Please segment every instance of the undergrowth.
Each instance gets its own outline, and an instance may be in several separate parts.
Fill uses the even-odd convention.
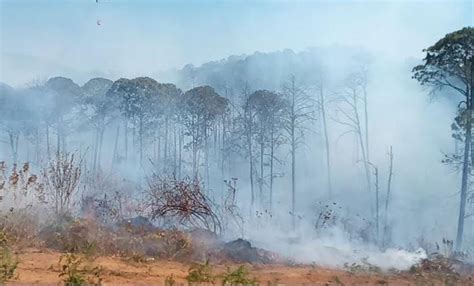
[[[76,254],[72,253],[66,253],[60,257],[59,263],[61,267],[59,277],[62,278],[65,286],[72,286],[91,285],[98,286],[102,285],[102,281],[101,274],[102,270],[101,267],[91,267],[85,264],[84,258]]]
[[[186,278],[186,279],[189,283],[214,283],[215,281],[215,277],[212,273],[212,267],[209,262],[208,259],[204,264],[196,263],[190,267],[189,272]]]
[[[225,286],[255,286],[259,285],[257,281],[254,277],[251,278],[247,269],[243,264],[233,271],[231,271],[229,267],[226,274],[223,275],[222,285]]]
[[[13,255],[8,243],[8,240],[3,230],[0,230],[0,284],[3,285],[7,281],[13,278],[18,264],[17,260]]]

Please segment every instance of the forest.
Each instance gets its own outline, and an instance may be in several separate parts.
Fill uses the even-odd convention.
[[[166,285],[264,285],[383,285],[471,285],[474,271],[474,193],[472,189],[472,165],[474,161],[473,112],[474,27],[463,27],[438,36],[423,48],[423,57],[391,58],[363,47],[337,45],[296,50],[289,49],[228,56],[220,60],[130,76],[85,76],[69,77],[68,73],[30,79],[21,85],[0,80],[0,283],[63,283],[67,285],[106,285],[134,283],[133,277],[140,277],[141,284]],[[36,268],[39,264],[47,265],[40,276]]]

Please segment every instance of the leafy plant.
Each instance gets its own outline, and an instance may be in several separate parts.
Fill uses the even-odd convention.
[[[224,286],[228,285],[231,286],[248,285],[255,286],[259,285],[255,277],[251,278],[250,279],[248,270],[247,270],[243,264],[233,271],[232,270],[231,272],[230,267],[227,272],[223,277],[222,284]]]
[[[66,253],[60,257],[59,263],[61,264],[61,271],[58,277],[63,277],[63,281],[65,286],[95,285],[97,286],[101,285],[102,280],[101,276],[102,268],[100,267],[89,268],[83,266],[84,261],[83,258],[73,253]]]
[[[59,262],[61,265],[61,272],[58,277],[64,277],[63,279],[64,285],[69,286],[77,286],[86,284],[86,280],[84,276],[81,272],[79,268],[82,263],[82,259],[78,256],[73,253],[68,253],[61,256]]]
[[[190,283],[214,283],[215,279],[215,277],[212,273],[212,266],[210,265],[208,260],[203,264],[201,264],[197,263],[191,266],[189,270],[189,272],[186,278],[186,280]]]
[[[0,284],[4,284],[8,280],[12,279],[18,264],[17,260],[13,258],[11,251],[8,245],[8,241],[6,236],[4,232],[0,230]]]

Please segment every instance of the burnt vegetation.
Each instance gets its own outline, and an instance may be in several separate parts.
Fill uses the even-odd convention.
[[[285,51],[277,56],[288,57],[284,74],[256,75],[240,72],[239,65],[261,60],[256,54],[243,61],[209,64],[198,68],[187,66],[178,72],[177,84],[159,82],[149,77],[110,79],[93,78],[81,86],[66,77],[54,77],[24,88],[15,88],[2,84],[0,88],[0,124],[5,147],[0,165],[0,283],[13,279],[17,263],[12,251],[32,247],[53,249],[64,253],[60,261],[60,277],[66,285],[101,284],[101,269],[93,265],[94,257],[101,255],[115,255],[131,263],[145,263],[158,259],[194,262],[187,277],[188,283],[214,283],[221,280],[224,285],[258,285],[257,281],[243,265],[219,275],[213,273],[213,264],[229,262],[241,264],[294,263],[291,259],[254,246],[248,241],[262,233],[289,246],[297,244],[309,237],[314,241],[342,236],[351,243],[370,246],[381,252],[398,247],[392,230],[399,225],[393,202],[398,190],[393,186],[397,178],[396,146],[384,146],[386,152],[377,152],[372,143],[370,103],[372,78],[370,56],[355,54],[347,59],[352,67],[331,75],[321,56],[310,54],[314,62],[305,62],[307,54]],[[420,276],[441,273],[456,284],[466,272],[474,251],[464,230],[466,218],[473,214],[472,169],[474,158],[472,131],[474,46],[473,28],[466,28],[450,34],[426,50],[426,58],[413,69],[413,77],[422,84],[433,88],[433,93],[448,89],[462,96],[452,128],[454,140],[464,148],[445,155],[443,162],[461,173],[461,187],[455,240],[443,239],[442,244],[431,249],[437,238],[430,238],[430,242],[420,240],[408,250],[422,247],[428,254],[407,272]],[[333,163],[339,140],[354,150],[349,166],[357,171],[354,189],[347,190],[347,183],[338,187],[338,169]],[[363,258],[360,263],[345,263],[348,273],[384,271]],[[319,156],[309,157],[311,148],[320,149]],[[175,285],[173,275],[166,278],[166,285]],[[296,57],[301,62],[299,68],[293,68]]]

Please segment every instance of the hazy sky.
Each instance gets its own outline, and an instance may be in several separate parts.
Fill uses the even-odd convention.
[[[157,71],[180,67],[188,63],[199,64],[237,54],[272,51],[288,48],[298,51],[310,46],[326,46],[335,44],[359,46],[394,57],[421,57],[421,49],[428,46],[448,32],[473,24],[473,1],[427,1],[423,2],[395,1],[186,1],[101,0],[97,3],[93,0],[1,0],[1,62],[0,81],[12,84],[20,84],[36,78],[43,78],[58,74],[74,76],[93,74],[129,76],[152,74]]]

